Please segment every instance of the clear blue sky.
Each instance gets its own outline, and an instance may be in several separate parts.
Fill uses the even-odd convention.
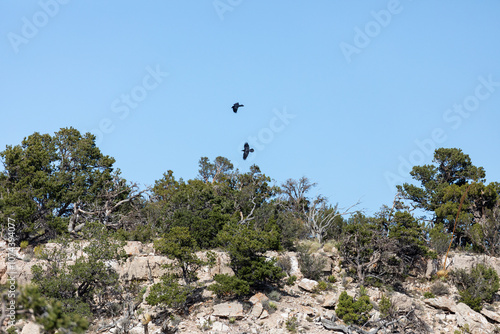
[[[395,194],[394,184],[411,181],[408,171],[412,165],[431,163],[433,147],[458,147],[470,156],[474,164],[485,168],[488,182],[500,180],[499,132],[500,112],[500,2],[496,0],[483,1],[335,1],[331,0],[303,1],[210,0],[194,1],[1,0],[0,5],[0,104],[1,116],[0,149],[17,144],[34,132],[52,134],[65,126],[98,135],[100,150],[114,158],[124,177],[143,186],[152,184],[171,168],[177,178],[196,178],[200,157],[226,156],[244,173],[255,163],[279,185],[287,179],[305,176],[318,183],[317,191],[345,208],[361,198],[360,208],[374,214],[383,204],[390,205]],[[246,140],[257,150],[247,161],[242,160],[241,149]],[[246,105],[235,115],[230,108],[235,101]]]

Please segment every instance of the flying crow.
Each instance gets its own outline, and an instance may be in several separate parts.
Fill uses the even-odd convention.
[[[244,149],[241,151],[245,152],[243,154],[243,158],[245,161],[248,156],[250,152],[254,152],[254,149],[250,147],[248,143],[245,143],[244,145]]]
[[[237,113],[238,108],[240,107],[244,107],[244,105],[237,103],[235,103],[232,107],[234,113]]]

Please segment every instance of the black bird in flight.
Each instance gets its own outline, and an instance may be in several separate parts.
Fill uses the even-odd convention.
[[[240,107],[244,107],[244,105],[237,103],[235,103],[232,107],[234,113],[237,113],[238,108]]]
[[[245,161],[248,156],[250,152],[254,152],[254,149],[250,147],[248,143],[245,143],[244,145],[244,149],[241,151],[245,152],[243,154],[243,158]]]

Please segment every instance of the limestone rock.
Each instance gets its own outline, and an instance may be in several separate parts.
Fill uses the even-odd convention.
[[[325,260],[325,264],[322,270],[323,273],[328,275],[332,273],[333,269],[333,260],[331,258],[327,257],[323,257]]]
[[[391,297],[391,301],[395,308],[400,312],[408,313],[413,307],[413,303],[411,298],[401,293],[395,292],[394,292]]]
[[[257,293],[249,299],[249,302],[255,305],[257,303],[263,303],[269,299],[266,295],[260,292]]]
[[[457,317],[457,322],[458,326],[462,327],[466,324],[468,324],[472,334],[478,334],[491,333],[492,327],[484,316],[477,312],[473,310],[467,305],[463,303],[459,303],[455,308]]]
[[[28,322],[23,328],[21,332],[21,334],[40,334],[41,331],[41,327],[37,324],[33,322]]]
[[[259,319],[265,319],[269,317],[269,314],[267,310],[263,310],[261,315],[260,315]]]
[[[253,307],[251,312],[251,316],[256,317],[254,318],[259,318],[261,315],[263,310],[263,306],[260,302],[256,302]]]
[[[427,262],[427,264],[425,276],[427,279],[431,279],[432,275],[436,274],[436,273],[438,270],[438,265],[443,266],[437,260],[433,259],[428,259]]]
[[[216,256],[216,261],[215,266],[210,269],[210,276],[212,277],[216,275],[217,274],[226,274],[230,276],[234,276],[234,271],[230,268],[229,263],[230,265],[230,258],[228,254],[224,252],[214,251],[214,252]],[[200,252],[196,255],[201,259],[206,261],[206,257],[205,253],[200,253]]]
[[[141,254],[143,249],[143,245],[141,242],[137,241],[127,241],[127,243],[124,247],[124,249],[125,253],[129,256],[137,256]]]
[[[303,278],[303,276],[301,272],[299,267],[298,260],[295,253],[288,253],[288,255],[290,259],[291,268],[290,271],[290,275],[293,276],[293,275],[297,277],[297,279],[299,279]]]
[[[489,266],[493,267],[496,271],[496,272],[500,274],[500,258],[488,256],[489,255],[471,255],[463,253],[456,253],[451,255],[450,256],[450,264],[448,269],[452,270],[461,269],[465,269],[467,270],[480,263]]]
[[[212,315],[218,317],[224,317],[229,318],[233,317],[237,319],[239,319],[243,318],[244,314],[243,313],[243,306],[241,303],[237,302],[233,302],[229,303],[225,303],[219,304],[213,306],[213,311]]]
[[[215,293],[212,291],[205,289],[204,289],[202,293],[202,298],[205,299],[210,299],[215,297]]]
[[[339,297],[339,295],[338,294],[330,293],[329,294],[325,296],[324,302],[322,304],[323,307],[336,307],[334,306],[338,303]]]
[[[299,282],[298,286],[303,289],[309,292],[313,292],[317,286],[318,284],[318,282],[317,281],[305,278]]]
[[[144,328],[142,324],[137,326],[136,326],[129,330],[128,333],[131,334],[144,334]]]
[[[303,313],[308,316],[312,316],[316,314],[317,312],[314,308],[307,306],[302,306],[301,309],[302,313]]]
[[[164,274],[167,270],[162,267],[162,265],[173,262],[173,261],[164,256],[151,256],[147,257],[134,257],[128,258],[124,264],[119,267],[117,271],[122,279],[129,280],[135,279],[144,280],[159,278]]]
[[[456,311],[456,303],[450,298],[445,296],[441,296],[441,297],[425,299],[424,302],[432,307],[448,311],[455,313]]]
[[[500,323],[500,314],[496,312],[488,310],[484,308],[483,308],[480,313],[489,319],[490,319],[499,323]]]
[[[215,321],[212,326],[212,330],[216,332],[225,332],[229,331],[229,327],[223,323],[218,321]]]

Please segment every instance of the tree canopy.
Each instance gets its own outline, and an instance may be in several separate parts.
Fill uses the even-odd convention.
[[[35,133],[24,139],[20,145],[8,146],[0,154],[3,160],[4,172],[0,174],[0,211],[3,218],[10,217],[15,223],[19,240],[38,242],[52,238],[66,231],[73,232],[82,228],[87,221],[99,221],[103,223],[112,223],[114,219],[113,214],[138,195],[131,196],[133,190],[120,175],[120,171],[113,168],[115,159],[102,153],[95,143],[96,137],[89,133],[83,135],[75,128],[64,128],[52,135]]]

